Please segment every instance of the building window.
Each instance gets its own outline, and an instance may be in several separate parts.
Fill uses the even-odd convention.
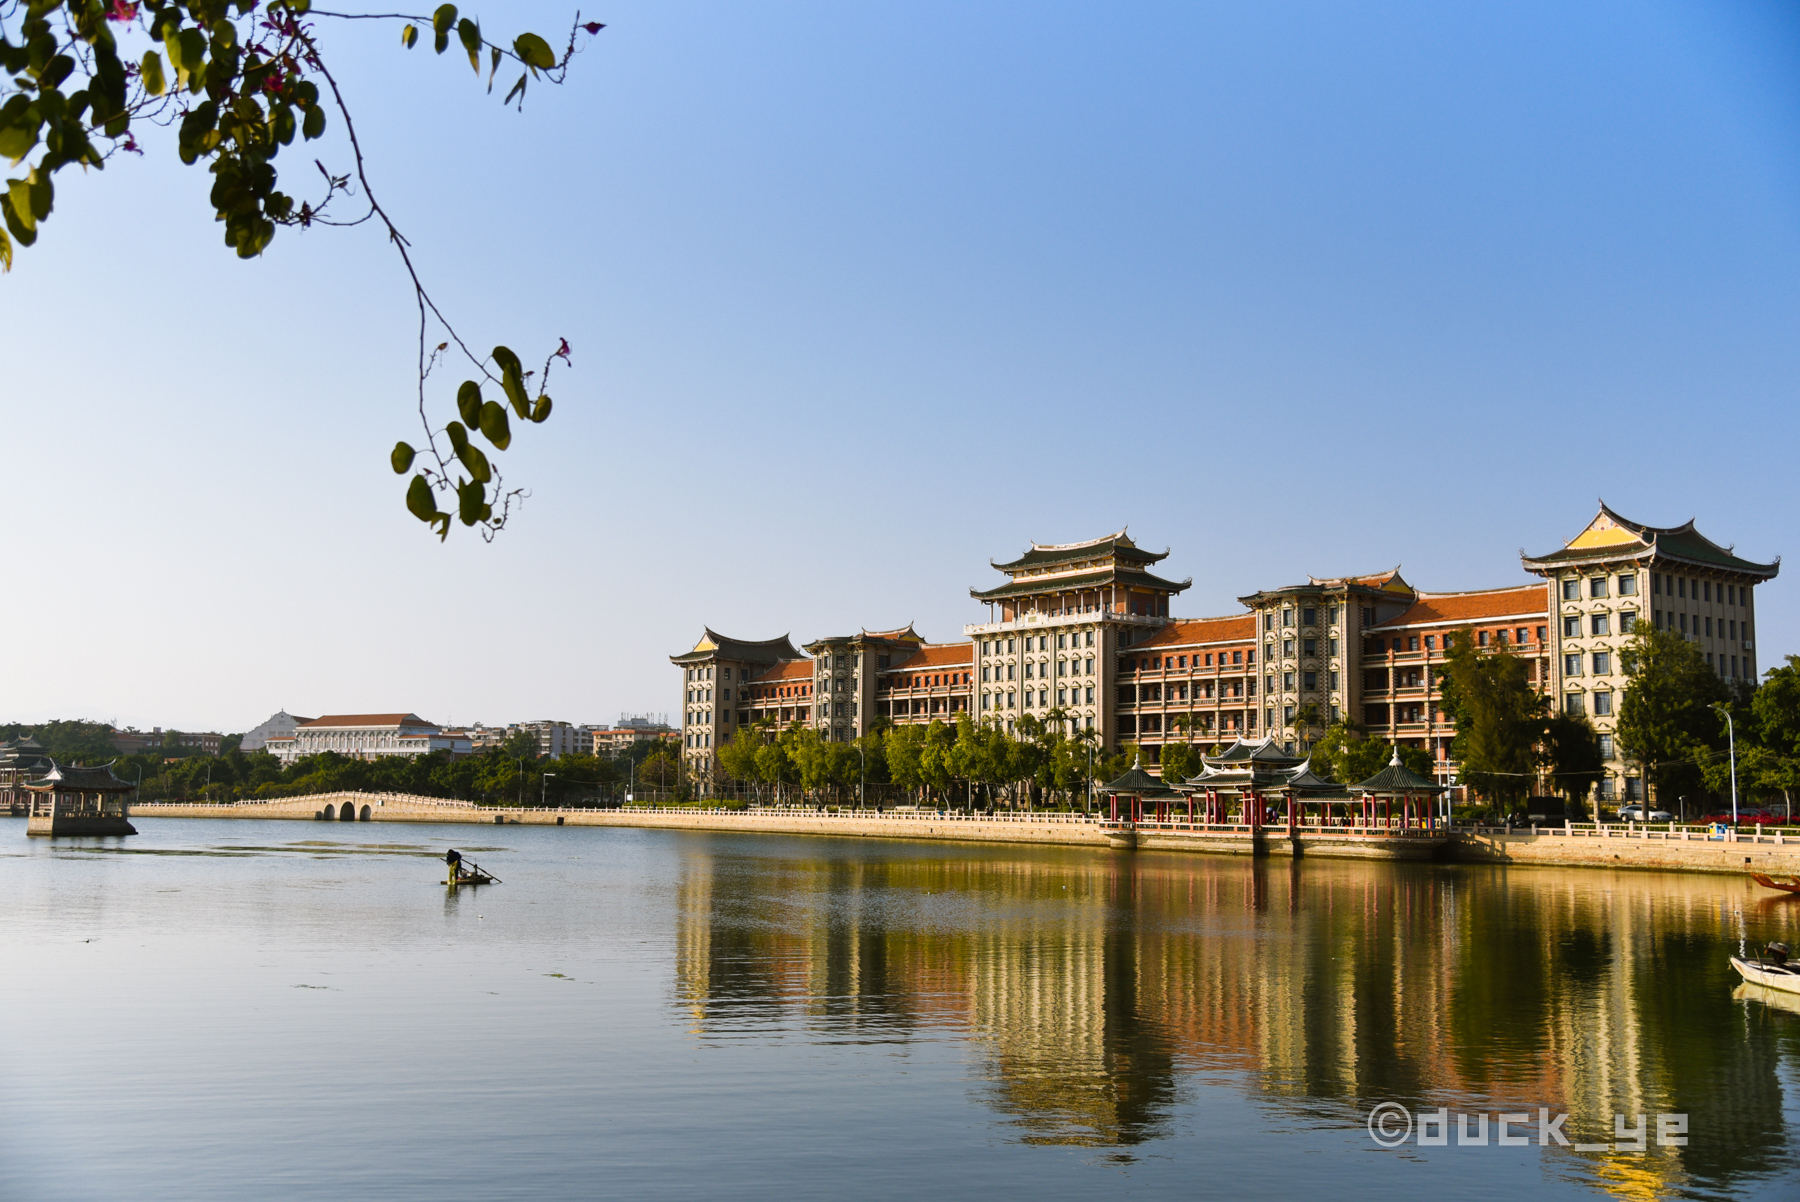
[[[1575,718],[1584,715],[1585,709],[1583,698],[1581,694],[1567,694],[1565,698],[1564,713]]]
[[[1637,616],[1635,612],[1631,611],[1625,611],[1620,614],[1620,629],[1622,634],[1628,634],[1634,629]]]
[[[1571,616],[1563,618],[1563,638],[1580,638],[1580,622],[1578,617]]]
[[[1340,686],[1339,679],[1339,673],[1335,670],[1329,672],[1328,678],[1329,680],[1329,688],[1334,691],[1338,690]]]
[[[1057,637],[1057,646],[1060,651],[1067,648],[1067,636],[1063,634],[1059,634]]]
[[[1710,638],[1713,633],[1711,615],[1704,617],[1704,623],[1705,635]]]
[[[1085,703],[1090,705],[1094,703],[1094,695],[1095,691],[1093,687],[1088,687],[1085,691]]]
[[[1600,752],[1604,760],[1610,761],[1616,758],[1614,750],[1614,735],[1607,733],[1598,735],[1598,741]]]
[[[1579,600],[1579,580],[1572,577],[1565,579],[1562,583],[1562,599],[1566,601]]]
[[[1334,637],[1327,640],[1327,654],[1334,657],[1339,654],[1339,647],[1337,639]]]
[[[1608,692],[1599,692],[1593,696],[1595,716],[1609,716],[1612,712],[1612,694]]]
[[[1623,596],[1635,595],[1637,578],[1633,572],[1618,576],[1618,595]]]
[[[1015,693],[1010,691],[1006,695],[1006,704],[1008,709],[1011,709],[1015,707]]]
[[[1316,625],[1316,609],[1311,607],[1307,607],[1302,609],[1302,625],[1308,627]]]
[[[1272,631],[1274,628],[1275,616],[1272,610],[1264,613],[1264,631]]]
[[[1329,720],[1331,724],[1336,724],[1340,719],[1340,711],[1338,705],[1333,705],[1329,707]]]
[[[1094,635],[1092,631],[1085,632],[1085,647],[1094,647]]]
[[[1312,691],[1317,689],[1317,677],[1318,675],[1316,671],[1307,671],[1302,674],[1303,689]]]
[[[1284,725],[1292,725],[1296,708],[1291,704],[1284,707]]]
[[[1489,632],[1485,631],[1479,631],[1477,637],[1479,647],[1485,647],[1489,645]]]
[[[1590,616],[1590,626],[1591,634],[1595,636],[1605,636],[1609,634],[1609,616],[1604,614],[1595,614]]]
[[[1291,628],[1294,624],[1293,619],[1294,615],[1292,609],[1282,609],[1282,627]]]
[[[1291,671],[1283,673],[1283,689],[1290,691],[1294,688],[1294,680],[1295,674]]]
[[[1601,801],[1610,801],[1614,799],[1614,780],[1610,777],[1602,777],[1598,784],[1598,796]]]
[[[1610,673],[1610,654],[1606,652],[1594,652],[1592,658],[1594,675],[1605,675]]]
[[[1662,575],[1659,573],[1652,573],[1651,576],[1653,594],[1660,594],[1664,592]]]
[[[1578,676],[1582,674],[1582,657],[1578,654],[1565,655],[1564,675],[1569,676]]]
[[[1085,661],[1085,669],[1084,674],[1091,675],[1094,670],[1094,661],[1092,657],[1088,657]]]
[[[1317,640],[1313,638],[1307,638],[1302,640],[1302,654],[1308,656],[1312,656],[1317,654]]]
[[[1608,583],[1606,577],[1595,577],[1590,582],[1590,598],[1604,598],[1608,596]]]
[[[1242,662],[1243,653],[1234,651],[1231,656],[1231,662],[1234,664],[1238,664]]]
[[[1424,644],[1427,651],[1436,649],[1436,636],[1428,635],[1424,637]]]
[[[1635,777],[1626,777],[1624,782],[1626,801],[1643,801],[1643,786],[1641,778]]]
[[[1684,634],[1688,632],[1688,621],[1686,613],[1678,615],[1680,631]]]
[[[1283,640],[1283,657],[1292,657],[1294,653],[1294,641],[1291,637]]]

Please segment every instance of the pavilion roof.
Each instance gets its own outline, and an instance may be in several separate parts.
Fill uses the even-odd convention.
[[[59,765],[52,761],[50,770],[43,776],[24,785],[27,789],[43,792],[124,792],[137,788],[134,783],[120,779],[111,770],[110,764],[93,767]]]
[[[1256,740],[1238,739],[1218,755],[1203,757],[1203,763],[1222,767],[1243,765],[1249,763],[1264,767],[1286,768],[1301,764],[1304,760],[1281,750],[1276,744],[1273,737]]]
[[[1179,796],[1176,790],[1144,771],[1138,763],[1134,762],[1133,766],[1120,776],[1100,786],[1098,791],[1102,793],[1154,798],[1171,798]]]
[[[1446,791],[1447,787],[1438,785],[1405,767],[1400,761],[1397,746],[1389,764],[1374,776],[1360,783],[1351,786],[1352,791],[1362,793],[1393,794],[1431,792],[1440,793]]]

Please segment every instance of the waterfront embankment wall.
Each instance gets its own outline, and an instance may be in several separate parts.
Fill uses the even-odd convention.
[[[1279,826],[1252,835],[1246,827],[1234,832],[1142,828],[1130,840],[1079,814],[947,815],[930,811],[830,812],[796,808],[775,810],[635,809],[605,810],[478,807],[470,803],[398,794],[335,793],[220,805],[152,803],[132,807],[133,817],[224,818],[595,826],[1106,847],[1219,854],[1266,854],[1329,858],[1413,859],[1422,855],[1462,862],[1724,873],[1800,873],[1800,841],[1782,834],[1732,834],[1720,840],[1703,829],[1575,825],[1534,831],[1462,830],[1428,840],[1351,838],[1318,830],[1291,841]]]

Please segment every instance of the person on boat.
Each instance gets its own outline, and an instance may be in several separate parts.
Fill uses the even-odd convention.
[[[456,849],[449,849],[443,858],[449,867],[449,876],[453,880],[459,876],[462,857]]]

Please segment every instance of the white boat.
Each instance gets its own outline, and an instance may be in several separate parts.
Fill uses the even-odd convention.
[[[1800,971],[1787,963],[1789,951],[1785,944],[1771,943],[1755,961],[1748,961],[1735,956],[1730,957],[1731,964],[1746,982],[1786,992],[1800,993]]]

